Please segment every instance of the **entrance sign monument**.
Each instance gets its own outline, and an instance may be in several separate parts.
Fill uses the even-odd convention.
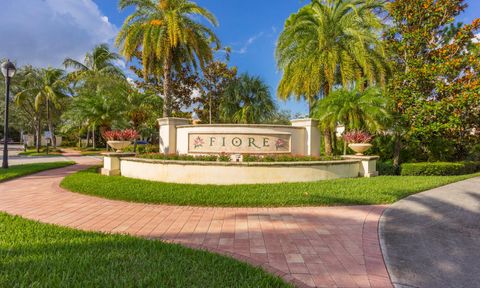
[[[377,156],[342,156],[343,159],[327,161],[286,162],[234,162],[242,158],[232,157],[232,162],[206,162],[135,158],[130,154],[110,153],[105,155],[104,167],[101,173],[105,175],[121,175],[127,177],[165,182],[193,184],[245,184],[319,181],[329,179],[363,177],[377,176],[376,165]],[[236,124],[207,124],[191,125],[190,120],[181,118],[161,118],[159,122],[159,151],[163,154],[194,155],[225,155],[236,156],[248,154],[261,155],[286,154],[316,157],[320,156],[321,136],[317,121],[313,119],[300,119],[291,121],[292,125]]]

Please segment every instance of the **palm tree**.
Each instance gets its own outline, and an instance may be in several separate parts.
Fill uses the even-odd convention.
[[[320,128],[334,130],[339,123],[345,125],[345,131],[358,130],[362,130],[374,133],[383,131],[388,128],[392,121],[391,104],[389,98],[385,97],[380,89],[376,87],[370,87],[362,91],[358,89],[349,90],[343,89],[334,91],[325,99],[319,100],[313,111],[315,116],[320,121]]]
[[[234,81],[225,91],[220,107],[222,117],[225,122],[241,123],[245,124],[250,123],[260,123],[270,118],[276,110],[275,104],[271,96],[269,87],[258,77],[253,77],[247,74],[242,74],[239,78]]]
[[[59,110],[61,107],[60,102],[61,98],[67,98],[68,88],[65,82],[65,71],[61,69],[52,68],[49,68],[38,71],[31,71],[31,74],[27,76],[30,80],[30,85],[26,88],[19,92],[16,96],[18,102],[21,103],[24,97],[28,97],[28,94],[35,94],[35,107],[38,111],[42,105],[45,105],[47,117],[47,122],[52,141],[53,147],[56,148],[56,138],[55,136],[51,110],[55,109]]]
[[[36,151],[40,153],[41,132],[43,111],[42,107],[35,107],[35,102],[36,94],[31,90],[19,94],[19,95],[15,93],[14,101],[16,106],[18,107],[25,113],[32,123],[33,130],[35,131],[35,143]],[[40,71],[32,66],[25,66],[17,72],[16,78],[18,82],[17,87],[17,91],[21,91],[25,90],[29,87],[31,87],[33,82],[39,80]]]
[[[111,51],[110,50],[107,44],[101,44],[96,46],[91,53],[87,53],[84,59],[83,63],[75,60],[71,58],[66,58],[63,63],[66,69],[73,67],[74,71],[68,75],[71,79],[77,81],[92,76],[96,77],[101,76],[112,76],[125,77],[121,69],[116,66],[113,62],[120,59],[120,55]]]
[[[116,44],[120,49],[121,54],[129,61],[134,57],[136,52],[141,50],[144,78],[147,79],[149,74],[163,77],[164,95],[164,103],[163,116],[168,118],[171,114],[172,80],[172,68],[180,69],[181,64],[197,68],[198,64],[203,68],[213,57],[211,44],[215,42],[217,50],[220,46],[219,41],[213,31],[201,23],[199,17],[203,18],[212,25],[218,25],[216,19],[212,13],[189,0],[120,0],[119,7],[124,9],[130,6],[135,6],[135,11],[125,21],[116,39]]]
[[[88,79],[88,84],[97,87],[97,89],[91,89],[91,87],[83,86],[78,89],[78,95],[74,97],[68,111],[63,116],[64,122],[80,123],[86,126],[88,130],[87,135],[92,129],[93,148],[96,148],[96,132],[98,127],[101,133],[115,125],[123,127],[128,125],[126,118],[128,90],[130,87],[126,80],[115,78],[104,78]]]
[[[312,3],[302,8],[287,19],[284,29],[278,40],[276,51],[277,66],[284,73],[278,87],[279,98],[286,99],[293,96],[298,100],[302,98],[308,100],[311,109],[319,96],[326,97],[332,92],[335,85],[340,84],[345,87],[355,81],[365,84],[383,83],[388,70],[380,40],[380,31],[383,26],[381,21],[374,10],[383,6],[381,0],[312,0]],[[331,132],[327,129],[324,133],[325,151],[329,156],[332,152]]]

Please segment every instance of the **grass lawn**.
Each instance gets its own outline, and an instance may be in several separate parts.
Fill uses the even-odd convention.
[[[25,152],[20,152],[19,155],[24,156],[58,156],[62,154],[58,151],[53,150],[53,149],[48,152],[50,153],[47,154],[45,149],[44,148],[39,151],[41,152],[37,152],[36,149],[32,149],[28,150]]]
[[[186,248],[179,245],[163,243],[159,241],[141,239],[123,235],[110,235],[86,232],[44,224],[0,213],[0,287],[291,287],[280,279],[268,274],[262,270],[236,260],[207,252]]]
[[[67,161],[61,161],[63,162],[40,163],[31,164],[15,165],[11,166],[7,169],[0,169],[0,182],[19,177],[35,173],[46,170],[52,169],[59,168],[75,164],[75,162]]]
[[[106,149],[104,148],[96,148],[98,149],[88,148],[88,149],[76,147],[60,147],[60,151],[63,148],[74,150],[84,156],[96,156],[101,154],[102,153],[106,152]]]
[[[211,206],[242,207],[252,207],[259,206],[264,207],[301,206],[347,205],[392,203],[409,195],[472,177],[475,175],[455,176],[386,176],[370,178],[345,179],[331,180],[309,183],[298,183],[218,186],[214,185],[197,185],[164,183],[133,179],[118,176],[112,177],[103,176],[95,172],[97,169],[90,169],[70,175],[63,180],[60,186],[75,192],[113,199],[147,203],[162,203],[180,205]]]

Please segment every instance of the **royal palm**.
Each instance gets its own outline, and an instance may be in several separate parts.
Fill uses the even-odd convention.
[[[214,32],[200,22],[200,16],[212,25],[217,25],[217,21],[213,14],[191,1],[185,0],[121,0],[119,5],[121,9],[131,6],[135,6],[135,11],[125,21],[118,35],[116,43],[121,53],[129,61],[134,57],[136,52],[141,51],[144,78],[147,79],[148,74],[163,78],[164,107],[163,112],[164,117],[170,116],[171,110],[172,84],[171,86],[172,69],[178,68],[182,65],[197,67],[202,67],[213,59],[212,42],[219,48],[219,42]]]
[[[379,39],[382,26],[381,20],[373,11],[383,5],[378,0],[313,0],[311,4],[304,7],[287,19],[284,29],[277,43],[276,56],[278,68],[284,73],[277,91],[280,98],[285,99],[293,96],[297,99],[305,98],[312,108],[318,98],[329,96],[336,84],[345,86],[355,81],[360,82],[364,85],[382,83],[387,71],[387,67]],[[325,130],[324,137],[326,154],[332,154],[331,131]]]

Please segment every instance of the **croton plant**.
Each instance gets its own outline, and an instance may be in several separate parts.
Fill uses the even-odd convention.
[[[132,129],[127,129],[123,130],[118,130],[106,131],[103,133],[103,137],[108,141],[132,141],[136,139],[138,139],[139,135],[137,131]]]
[[[348,131],[350,132],[346,132],[343,136],[343,139],[348,143],[352,144],[357,143],[357,144],[360,143],[364,144],[369,143],[372,141],[372,137],[369,133],[362,131]]]

